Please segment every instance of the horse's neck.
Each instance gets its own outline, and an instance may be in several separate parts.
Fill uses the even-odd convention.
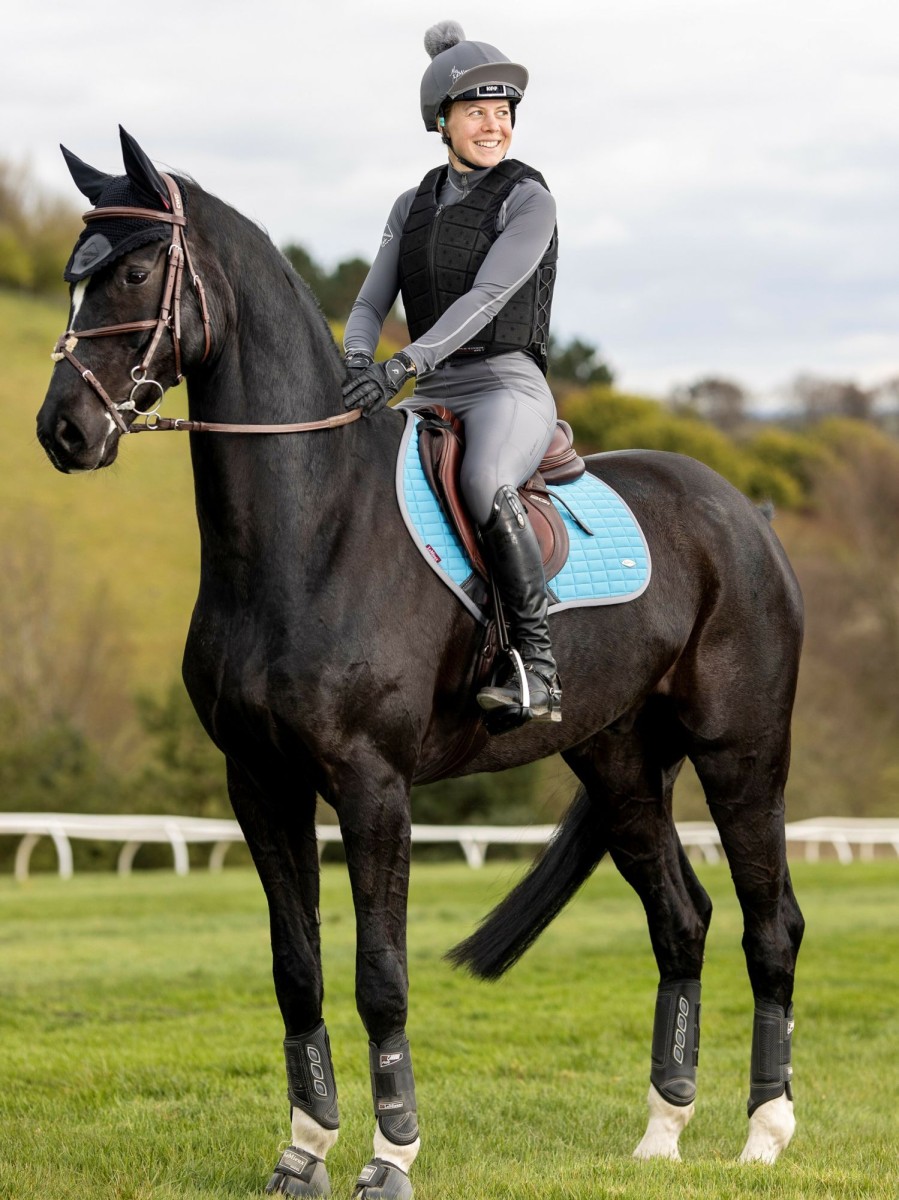
[[[235,561],[250,570],[276,571],[280,545],[286,537],[305,549],[315,545],[324,554],[329,540],[345,522],[353,487],[365,485],[361,478],[370,468],[369,459],[353,451],[360,435],[358,424],[332,431],[276,435],[203,433],[190,435],[204,563],[232,571]],[[197,373],[189,382],[191,418],[253,425],[318,420],[342,412],[340,360],[320,313],[279,263],[265,260],[258,264],[226,264],[234,304],[212,366]]]

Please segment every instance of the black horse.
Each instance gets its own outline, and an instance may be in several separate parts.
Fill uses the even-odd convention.
[[[200,584],[184,657],[185,684],[208,733],[226,757],[229,793],[269,901],[276,992],[284,1022],[293,1147],[282,1156],[268,1189],[296,1195],[327,1195],[324,1155],[337,1137],[336,1093],[322,1011],[315,811],[317,793],[332,803],[340,820],[357,919],[356,1001],[370,1039],[376,1150],[357,1187],[361,1197],[412,1195],[406,1174],[419,1146],[407,1021],[406,907],[410,852],[410,786],[439,765],[474,711],[472,686],[482,631],[423,560],[407,534],[394,496],[394,471],[403,422],[392,410],[338,428],[343,364],[313,296],[260,229],[189,180],[164,178],[123,131],[126,176],[107,176],[67,154],[74,178],[96,208],[80,245],[101,220],[109,242],[81,255],[70,322],[38,421],[38,437],[54,465],[67,474],[109,466],[136,416],[183,372],[188,382],[192,455],[201,545]],[[678,1138],[694,1110],[701,963],[712,907],[679,842],[672,818],[672,788],[685,757],[694,763],[728,858],[745,921],[744,947],[755,1005],[746,1160],[773,1161],[794,1131],[790,1055],[794,967],[804,925],[791,886],[785,852],[783,799],[802,626],[800,592],[778,540],[757,508],[711,470],[683,456],[639,450],[592,457],[588,468],[623,496],[642,523],[653,557],[652,584],[631,604],[567,610],[552,617],[552,635],[565,688],[565,717],[491,738],[457,773],[496,771],[560,752],[581,785],[554,839],[518,886],[454,956],[482,977],[495,977],[516,961],[608,852],[643,902],[660,977],[651,1056],[648,1129],[634,1154],[678,1158]],[[315,421],[314,432],[201,432],[202,424],[280,425]],[[82,268],[99,247],[101,267],[88,277]],[[134,220],[153,236],[131,238]],[[117,219],[129,237],[117,246]]]

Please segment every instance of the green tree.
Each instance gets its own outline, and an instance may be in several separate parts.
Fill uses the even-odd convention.
[[[147,764],[138,774],[131,789],[130,804],[137,811],[209,817],[233,817],[226,789],[224,757],[209,738],[198,719],[182,682],[178,680],[170,684],[161,696],[142,694],[137,697],[138,717],[150,751]]]
[[[614,374],[609,364],[602,359],[598,347],[577,337],[564,344],[551,334],[547,343],[548,365],[548,375],[553,383],[571,384],[580,386],[593,385],[611,386],[614,381]]]

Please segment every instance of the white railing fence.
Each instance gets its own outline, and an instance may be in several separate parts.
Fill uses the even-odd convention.
[[[20,837],[13,866],[16,880],[28,879],[32,851],[42,838],[50,838],[56,849],[59,876],[69,879],[73,873],[72,839],[121,842],[117,863],[118,874],[129,875],[137,852],[143,844],[158,843],[170,845],[176,874],[185,875],[189,870],[189,844],[210,844],[209,870],[221,870],[229,845],[244,841],[237,821],[190,817],[0,812],[0,836]],[[831,847],[842,864],[853,862],[855,847],[863,860],[874,858],[876,847],[891,847],[899,857],[899,819],[817,818],[786,824],[787,844],[804,844],[806,861],[819,861],[822,844]],[[458,844],[471,868],[484,865],[487,849],[493,845],[544,845],[556,826],[460,826],[412,824],[412,844]],[[688,852],[696,851],[708,862],[715,863],[721,860],[721,842],[713,822],[687,821],[676,824],[680,840]],[[318,824],[319,855],[327,843],[342,840],[338,825]]]

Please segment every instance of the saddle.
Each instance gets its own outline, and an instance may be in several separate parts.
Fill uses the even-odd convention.
[[[418,448],[423,471],[448,520],[455,530],[476,571],[486,581],[489,577],[480,546],[475,525],[463,501],[459,480],[460,465],[464,452],[464,436],[462,422],[443,405],[427,404],[413,407],[419,418]],[[540,545],[546,579],[551,580],[565,564],[569,551],[569,537],[560,513],[553,504],[547,485],[558,485],[573,481],[585,472],[585,464],[574,448],[571,426],[560,419],[548,449],[537,471],[518,491]]]

